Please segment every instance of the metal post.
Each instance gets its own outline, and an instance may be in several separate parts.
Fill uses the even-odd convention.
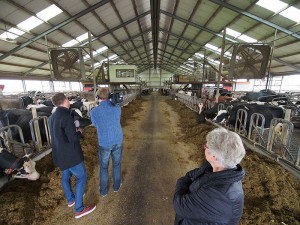
[[[96,80],[94,72],[94,65],[93,54],[92,50],[91,37],[91,33],[89,30],[88,34],[89,46],[90,57],[91,61],[92,73],[93,78],[94,90],[94,97],[96,94]]]
[[[26,92],[27,92],[26,83],[25,85],[25,80],[22,80],[23,91]]]
[[[160,74],[160,88],[162,86],[161,82],[162,78],[162,73],[161,68],[159,68]]]
[[[52,92],[56,91],[54,89],[54,82],[53,84],[54,77],[52,67],[52,61],[50,55],[49,47],[48,45],[48,41],[46,35],[45,36],[45,40],[47,48],[47,53],[49,61],[49,65],[50,77],[50,82],[49,80],[50,84],[49,82],[50,86],[50,91]]]
[[[271,74],[270,73],[271,64],[273,55],[273,53],[275,46],[275,42],[277,34],[277,29],[276,29],[274,34],[274,38],[271,50],[269,62],[268,71],[266,86],[265,90],[266,89],[267,90],[269,86]]]
[[[219,89],[220,83],[223,67],[222,63],[223,59],[224,52],[225,46],[226,30],[226,29],[225,27],[223,34],[222,45],[220,58],[219,71],[218,77],[217,88],[215,99],[216,99],[215,102],[218,103],[218,99],[220,95],[219,93]]]

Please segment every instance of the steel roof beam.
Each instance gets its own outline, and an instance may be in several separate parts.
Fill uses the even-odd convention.
[[[215,36],[220,37],[218,38],[223,38],[223,35],[222,35],[211,30],[205,27],[199,25],[190,21],[174,15],[170,13],[163,10],[160,10],[161,13],[178,20],[184,23],[195,27],[199,29],[207,32],[214,35]],[[227,37],[226,36],[226,40],[232,42],[236,43],[237,41],[234,40]]]
[[[110,0],[102,0],[102,1],[97,3],[90,7],[80,12],[66,20],[42,33],[38,35],[26,42],[11,50],[5,54],[1,56],[0,55],[0,60],[2,60],[14,53],[20,50],[29,45],[37,40],[54,31],[60,28],[77,19],[94,10],[110,2]]]
[[[165,30],[161,28],[160,30],[164,32],[168,33],[176,37],[177,38],[179,38],[197,46],[201,48],[198,51],[202,48],[203,48],[214,53],[215,53],[214,51],[200,44],[196,43],[193,41],[188,39],[175,34],[169,31]],[[285,65],[295,69],[298,71],[300,68],[291,64],[287,62],[282,60],[275,57],[273,57],[272,60],[277,61]],[[196,50],[195,53],[197,52]]]
[[[150,1],[151,15],[152,33],[153,45],[154,63],[154,68],[155,70],[157,66],[157,62],[158,44],[159,29],[160,11],[160,0],[152,0]]]
[[[113,46],[110,47],[110,49],[113,49],[121,45],[126,43],[127,42],[131,41],[140,36],[144,37],[143,36],[143,35],[151,31],[151,29],[148,29],[144,31],[144,32],[136,34],[137,35],[132,36],[129,38],[125,40],[121,41],[117,44]],[[143,47],[145,45],[153,41],[149,41],[149,42],[142,43],[144,44],[135,48],[138,48]]]
[[[237,7],[220,0],[211,0],[211,2],[213,2],[216,4],[220,5],[229,9],[233,11],[243,15],[259,22],[269,26],[280,31],[290,35],[291,36],[292,36],[295,38],[300,39],[300,35],[299,35],[294,32],[284,28],[276,24],[263,19],[257,16],[243,10]]]
[[[150,12],[151,11],[146,11],[148,12],[143,13],[138,16],[131,19],[103,33],[97,36],[96,36],[91,40],[92,42],[97,40],[107,35],[112,33],[117,30],[137,20],[138,20],[143,17],[149,14]],[[114,47],[119,46],[128,41],[130,41],[130,39],[126,39],[125,41],[122,41],[112,47],[108,46],[108,47],[111,51],[113,48]],[[86,42],[82,44],[79,46],[84,46],[88,44],[88,42]],[[139,34],[135,36],[133,37],[137,37],[141,35],[142,34]],[[127,54],[131,58],[132,58],[131,55]],[[150,29],[149,30],[150,32]]]
[[[300,72],[300,67],[296,66],[292,64],[288,63],[287,62],[277,58],[272,58],[272,60],[279,62],[289,67],[296,69],[295,73],[296,72]]]
[[[0,71],[0,75],[2,79],[6,79],[21,80],[19,79],[26,80],[45,80],[49,81],[51,80],[50,75],[47,77],[46,76],[48,75],[40,74],[34,74],[34,76],[24,76],[24,73],[14,72],[6,72]],[[20,78],[21,77],[23,78]]]

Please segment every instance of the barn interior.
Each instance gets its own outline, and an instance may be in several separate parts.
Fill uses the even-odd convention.
[[[85,119],[90,119],[89,112],[96,106],[95,91],[100,87],[109,87],[112,92],[119,94],[123,113],[122,117],[124,133],[128,133],[124,141],[128,155],[137,154],[138,159],[131,164],[129,158],[123,160],[128,169],[123,174],[129,182],[124,184],[124,191],[116,198],[100,199],[97,188],[97,149],[96,142],[95,129],[91,126],[85,127],[86,137],[82,140],[91,180],[88,184],[87,201],[99,205],[99,210],[94,219],[76,223],[123,224],[172,224],[174,214],[171,203],[175,179],[186,172],[186,168],[196,167],[204,159],[199,159],[199,146],[205,143],[205,135],[217,125],[238,132],[249,152],[244,164],[250,174],[244,182],[246,196],[245,211],[241,224],[300,224],[299,212],[300,186],[300,116],[299,112],[300,98],[300,2],[296,0],[149,0],[22,0],[2,0],[0,4],[0,97],[1,111],[13,108],[24,109],[30,104],[39,104],[41,100],[46,104],[56,92],[64,92],[67,96],[86,100],[81,109]],[[0,134],[17,130],[18,138],[5,134],[9,149],[18,159],[29,153],[37,162],[37,170],[43,171],[39,180],[34,184],[23,179],[5,180],[2,188],[0,181],[0,200],[5,206],[0,218],[0,224],[67,224],[65,215],[71,218],[71,212],[62,209],[63,197],[59,181],[60,173],[51,163],[51,142],[49,133],[46,134],[46,141],[42,140],[40,122],[47,128],[47,116],[39,116],[37,107],[33,107],[28,118],[27,131],[21,130],[13,124],[0,124]],[[175,169],[174,175],[163,166],[171,180],[165,180],[168,191],[161,190],[165,197],[157,196],[149,184],[139,188],[148,190],[156,201],[168,209],[159,211],[160,207],[144,196],[138,187],[133,188],[128,183],[141,182],[143,173],[149,173],[148,169],[140,164],[149,162],[142,159],[142,153],[153,145],[172,151],[166,144],[158,144],[164,136],[156,126],[162,130],[173,129],[177,132],[174,136],[170,134],[165,138],[174,149],[183,148],[185,153],[175,151],[177,158],[166,164]],[[213,122],[216,113],[204,123],[197,122],[200,113],[215,107],[219,110],[230,110],[232,99],[255,104],[268,104],[275,108],[285,106],[284,115],[269,119],[265,114],[252,116],[249,112],[241,109],[234,124]],[[160,160],[159,151],[147,156],[151,166],[156,168],[155,173],[160,175],[159,167],[175,155],[167,153]],[[129,210],[141,212],[126,222],[132,214],[124,209],[118,215],[113,213],[119,202],[124,202]],[[146,126],[153,142],[139,142],[142,131],[133,127]],[[19,208],[27,207],[29,203],[35,205],[34,210],[24,214]],[[133,140],[145,147],[138,154],[139,146],[129,144]],[[288,197],[279,199],[280,189]],[[135,174],[134,166],[139,166],[140,173]],[[278,124],[282,125],[280,134],[277,133]],[[99,221],[106,214],[110,219]],[[168,122],[178,128],[166,127]],[[27,192],[32,201],[22,195]],[[253,187],[251,179],[255,180],[257,187]],[[154,185],[161,188],[159,182],[155,181]],[[154,115],[162,119],[155,122]],[[30,103],[23,100],[29,96]],[[260,205],[259,197],[265,202]],[[148,217],[144,215],[152,210]],[[20,185],[25,186],[18,191]],[[136,195],[130,193],[131,188]],[[31,190],[30,186],[39,191]],[[51,215],[47,221],[47,214]]]

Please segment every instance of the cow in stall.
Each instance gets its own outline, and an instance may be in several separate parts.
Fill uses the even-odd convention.
[[[234,106],[231,108],[229,108],[229,111],[225,110],[220,111],[217,116],[212,120],[219,123],[226,123],[232,126],[235,126],[238,110],[241,109],[245,110],[247,113],[246,130],[248,130],[250,125],[250,120],[251,116],[253,113],[257,113],[261,114],[265,117],[265,121],[264,128],[269,128],[271,123],[272,118],[283,118],[284,116],[284,111],[282,108],[268,105],[251,104],[247,103],[248,104],[243,104]],[[258,120],[258,125],[261,125],[262,121]]]
[[[30,96],[22,96],[21,99],[23,104],[23,108],[27,108],[27,106],[33,104],[33,98]]]
[[[268,89],[266,90],[261,90],[258,92],[247,92],[246,95],[241,97],[241,100],[248,101],[255,101],[268,102],[272,102],[274,98],[275,99],[279,99],[282,101],[287,101],[288,99],[287,95],[285,94],[280,94]]]
[[[25,143],[29,143],[30,140],[32,140],[31,132],[30,127],[30,121],[33,117],[31,111],[24,109],[8,109],[4,110],[0,110],[0,128],[3,127],[10,125],[18,125],[21,129],[23,133],[24,141]],[[40,119],[39,124],[40,129],[41,133],[41,136],[42,140],[46,140],[46,132],[44,128],[44,123]],[[20,136],[17,130],[18,129],[13,128],[11,129],[12,133],[12,138],[17,141],[19,142],[21,141]],[[50,113],[38,112],[37,115],[40,116],[44,116],[48,117]]]
[[[70,108],[75,108],[80,110],[82,114],[82,117],[87,118],[91,117],[90,116],[90,112],[93,108],[97,106],[98,103],[94,101],[88,101],[87,99],[83,98],[81,99],[74,99],[70,101]]]
[[[30,159],[28,155],[26,155],[22,158],[18,158],[14,155],[1,146],[0,149],[0,189],[7,183],[11,181],[16,178],[22,178],[30,180],[35,180],[39,179],[40,175],[36,170],[35,167],[36,163],[32,160]]]
[[[207,119],[212,120],[218,115],[219,111],[219,105],[221,104],[225,107],[225,111],[228,108],[230,108],[237,105],[243,104],[243,103],[239,101],[223,102],[219,102],[217,103],[207,100],[202,103],[199,103],[199,111],[197,117],[198,124],[199,123],[204,123]],[[222,112],[224,112],[223,110]]]
[[[23,133],[24,142],[29,144],[32,139],[30,127],[30,120],[33,119],[32,113],[30,110],[22,109],[7,109],[5,110],[0,110],[0,128],[10,125],[18,125],[21,129]],[[91,120],[83,117],[80,111],[75,109],[71,109],[71,114],[76,122],[75,124],[79,127],[83,128],[91,124]],[[36,108],[37,116],[42,116],[49,117],[54,111],[56,107],[47,106],[47,107]],[[47,133],[45,129],[44,120],[38,120],[40,131],[42,143],[47,142]],[[18,130],[15,128],[11,128],[13,140],[21,142],[20,136]]]

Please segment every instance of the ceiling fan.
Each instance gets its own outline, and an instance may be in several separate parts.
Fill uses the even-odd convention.
[[[229,79],[262,79],[266,76],[267,68],[269,62],[271,47],[267,44],[256,45],[250,44],[239,44],[234,47],[232,55],[230,62],[229,75]]]
[[[84,68],[83,60],[81,52],[81,50],[77,49],[55,49],[50,51],[53,73],[54,73],[54,77],[58,80],[78,80],[82,79],[85,73]]]

